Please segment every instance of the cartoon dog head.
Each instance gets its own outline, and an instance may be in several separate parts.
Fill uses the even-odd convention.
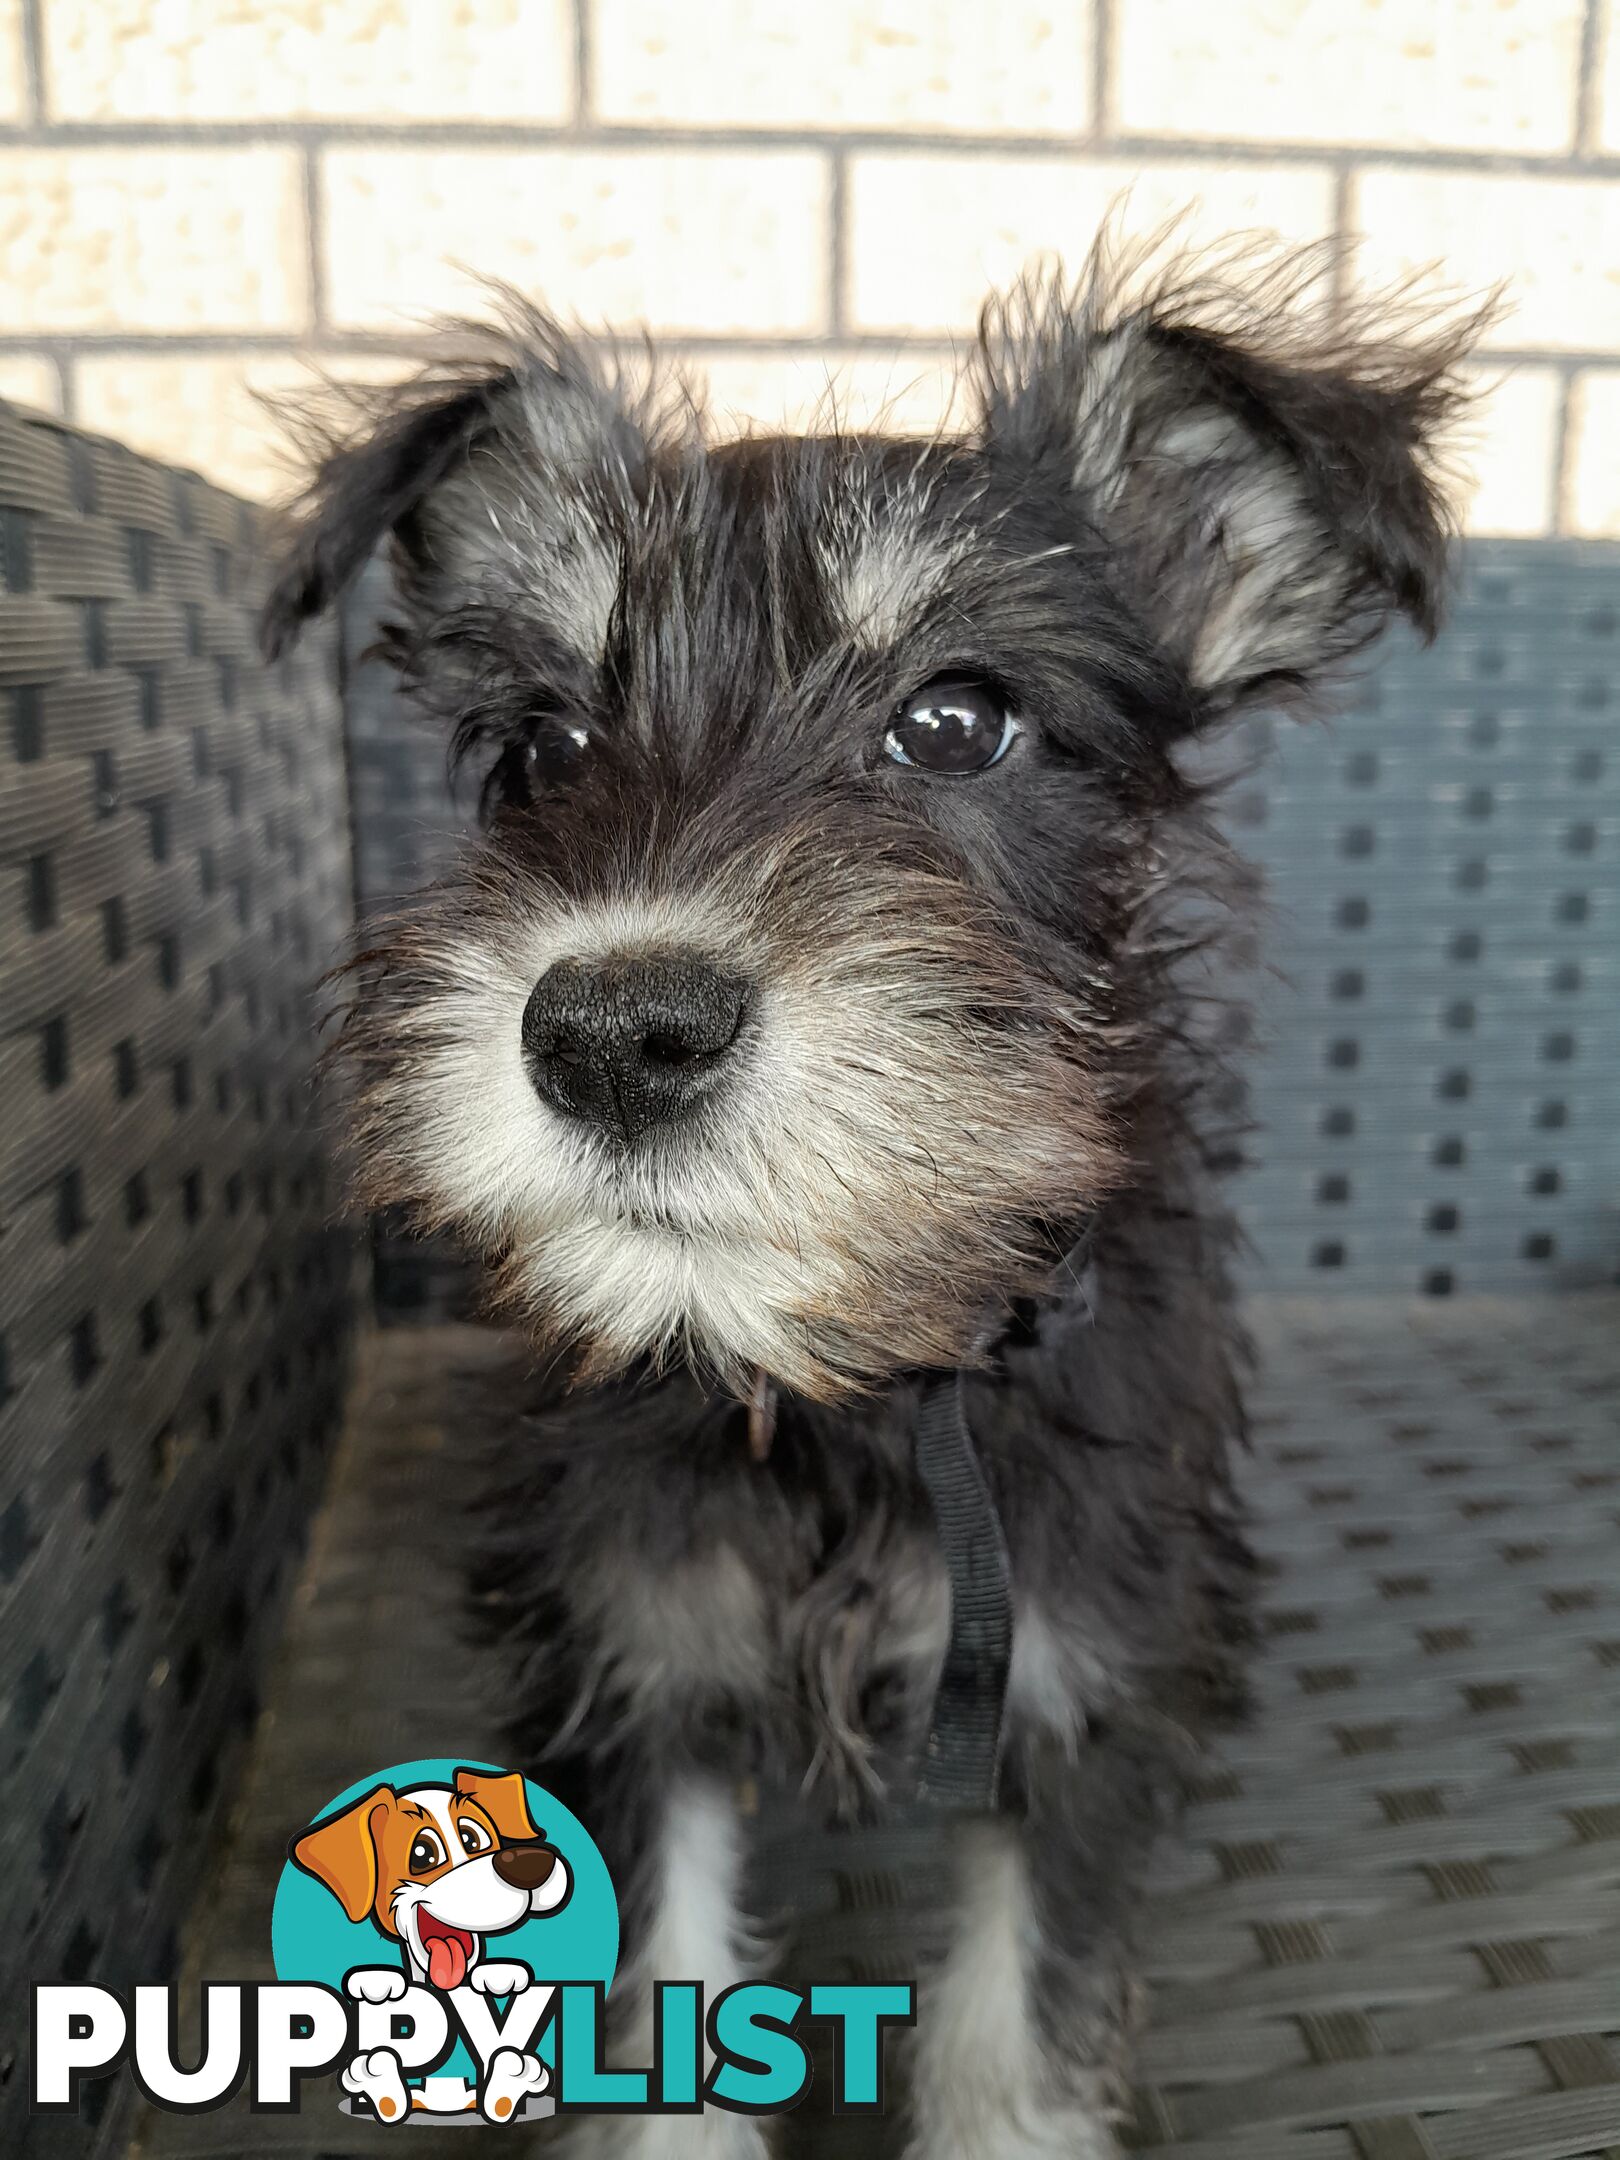
[[[451,1784],[420,1786],[403,1793],[382,1785],[338,1814],[313,1824],[292,1843],[291,1858],[335,1895],[351,1922],[369,1918],[382,1933],[402,1944],[413,1975],[444,1991],[458,1987],[480,1959],[483,1937],[515,1928],[532,1915],[557,1913],[571,1893],[572,1879],[566,1864],[530,1818],[522,1776],[457,1768]]]

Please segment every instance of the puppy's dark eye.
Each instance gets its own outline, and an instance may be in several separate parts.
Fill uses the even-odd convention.
[[[576,722],[553,718],[539,724],[523,748],[531,771],[544,783],[567,778],[577,770],[589,752],[590,740],[587,729]]]
[[[428,1872],[442,1864],[446,1857],[445,1849],[437,1833],[431,1830],[423,1830],[416,1835],[410,1848],[407,1865],[411,1873],[418,1874]]]
[[[963,775],[988,769],[1004,756],[1020,731],[1003,697],[993,686],[971,677],[939,677],[930,681],[910,697],[896,713],[884,737],[884,753],[894,762],[943,774]]]
[[[465,1818],[458,1825],[459,1840],[465,1853],[475,1855],[493,1849],[493,1842],[488,1833],[476,1820]]]
[[[552,717],[537,722],[520,740],[507,745],[490,772],[482,794],[486,812],[502,805],[527,805],[545,788],[562,784],[576,775],[590,752],[590,734],[581,724]]]

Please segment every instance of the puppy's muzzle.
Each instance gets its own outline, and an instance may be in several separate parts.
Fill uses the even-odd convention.
[[[744,980],[695,955],[609,956],[599,961],[564,958],[549,969],[530,995],[521,1025],[527,1067],[537,1092],[554,1109],[628,1142],[652,1126],[683,1118],[711,1090],[740,1036],[748,1000]]]

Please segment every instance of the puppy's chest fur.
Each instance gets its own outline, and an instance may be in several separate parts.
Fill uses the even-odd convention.
[[[531,1467],[503,1496],[484,1584],[496,1616],[534,1645],[543,1694],[532,1706],[534,1744],[543,1748],[584,1727],[653,1730],[672,1751],[735,1770],[741,1734],[761,1775],[807,1781],[836,1813],[878,1797],[916,1756],[944,1655],[951,1610],[943,1554],[911,1457],[917,1393],[907,1386],[861,1409],[831,1412],[789,1401],[767,1460],[749,1456],[744,1413],[676,1379],[535,1419],[503,1444]],[[1201,1426],[1121,1382],[1130,1315],[1103,1329],[1065,1313],[967,1389],[968,1414],[1000,1508],[1014,1583],[1015,1641],[1008,1705],[1008,1741],[1079,1749],[1094,1718],[1144,1714],[1177,1689],[1176,1662],[1223,1593],[1206,1528],[1228,1512],[1219,1465],[1231,1428],[1214,1410]],[[1169,1486],[1199,1496],[1190,1511],[1164,1507]]]

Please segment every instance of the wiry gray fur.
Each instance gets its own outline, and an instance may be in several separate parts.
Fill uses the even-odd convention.
[[[540,1350],[494,1419],[503,1475],[479,1596],[516,1660],[516,1753],[580,1808],[629,1892],[629,2020],[653,1977],[729,1981],[762,1956],[741,1901],[732,1794],[743,1777],[794,1790],[819,1818],[880,1818],[907,1785],[943,1650],[949,1600],[909,1447],[921,1375],[961,1361],[995,1315],[1000,1336],[966,1394],[1010,1549],[1018,1625],[999,1819],[963,1839],[956,1944],[924,1994],[912,2160],[1105,2154],[1128,1994],[1123,1972],[1133,1880],[1191,1734],[1232,1696],[1246,1571],[1227,1470],[1242,1424],[1209,1098],[1213,1062],[1190,1025],[1198,951],[1232,875],[1177,756],[1189,735],[1249,702],[1309,695],[1395,611],[1434,627],[1448,532],[1433,456],[1471,327],[1316,307],[1320,259],[1111,265],[1101,250],[1075,285],[1037,279],[989,309],[974,369],[981,417],[959,438],[907,443],[839,434],[713,446],[690,399],[627,385],[535,311],[512,306],[488,356],[386,395],[357,439],[328,447],[267,627],[281,641],[393,534],[402,604],[388,642],[405,681],[487,777],[488,836],[462,869],[355,966],[349,1023],[362,1191],[465,1234]],[[522,1001],[555,959],[630,951],[709,955],[753,984],[750,1029],[700,1118],[619,1150],[541,1106],[520,1053]],[[880,748],[895,707],[930,676],[967,671],[1001,689],[1022,731],[1003,763],[965,780],[895,767]],[[766,2128],[712,2112],[698,2121],[610,2127],[609,2151],[756,2155]],[[740,1401],[760,1367],[783,1392],[773,1446],[756,1460]],[[1088,1293],[1051,1271],[1084,1220],[1097,1231]],[[560,728],[590,747],[556,785],[534,769]]]

